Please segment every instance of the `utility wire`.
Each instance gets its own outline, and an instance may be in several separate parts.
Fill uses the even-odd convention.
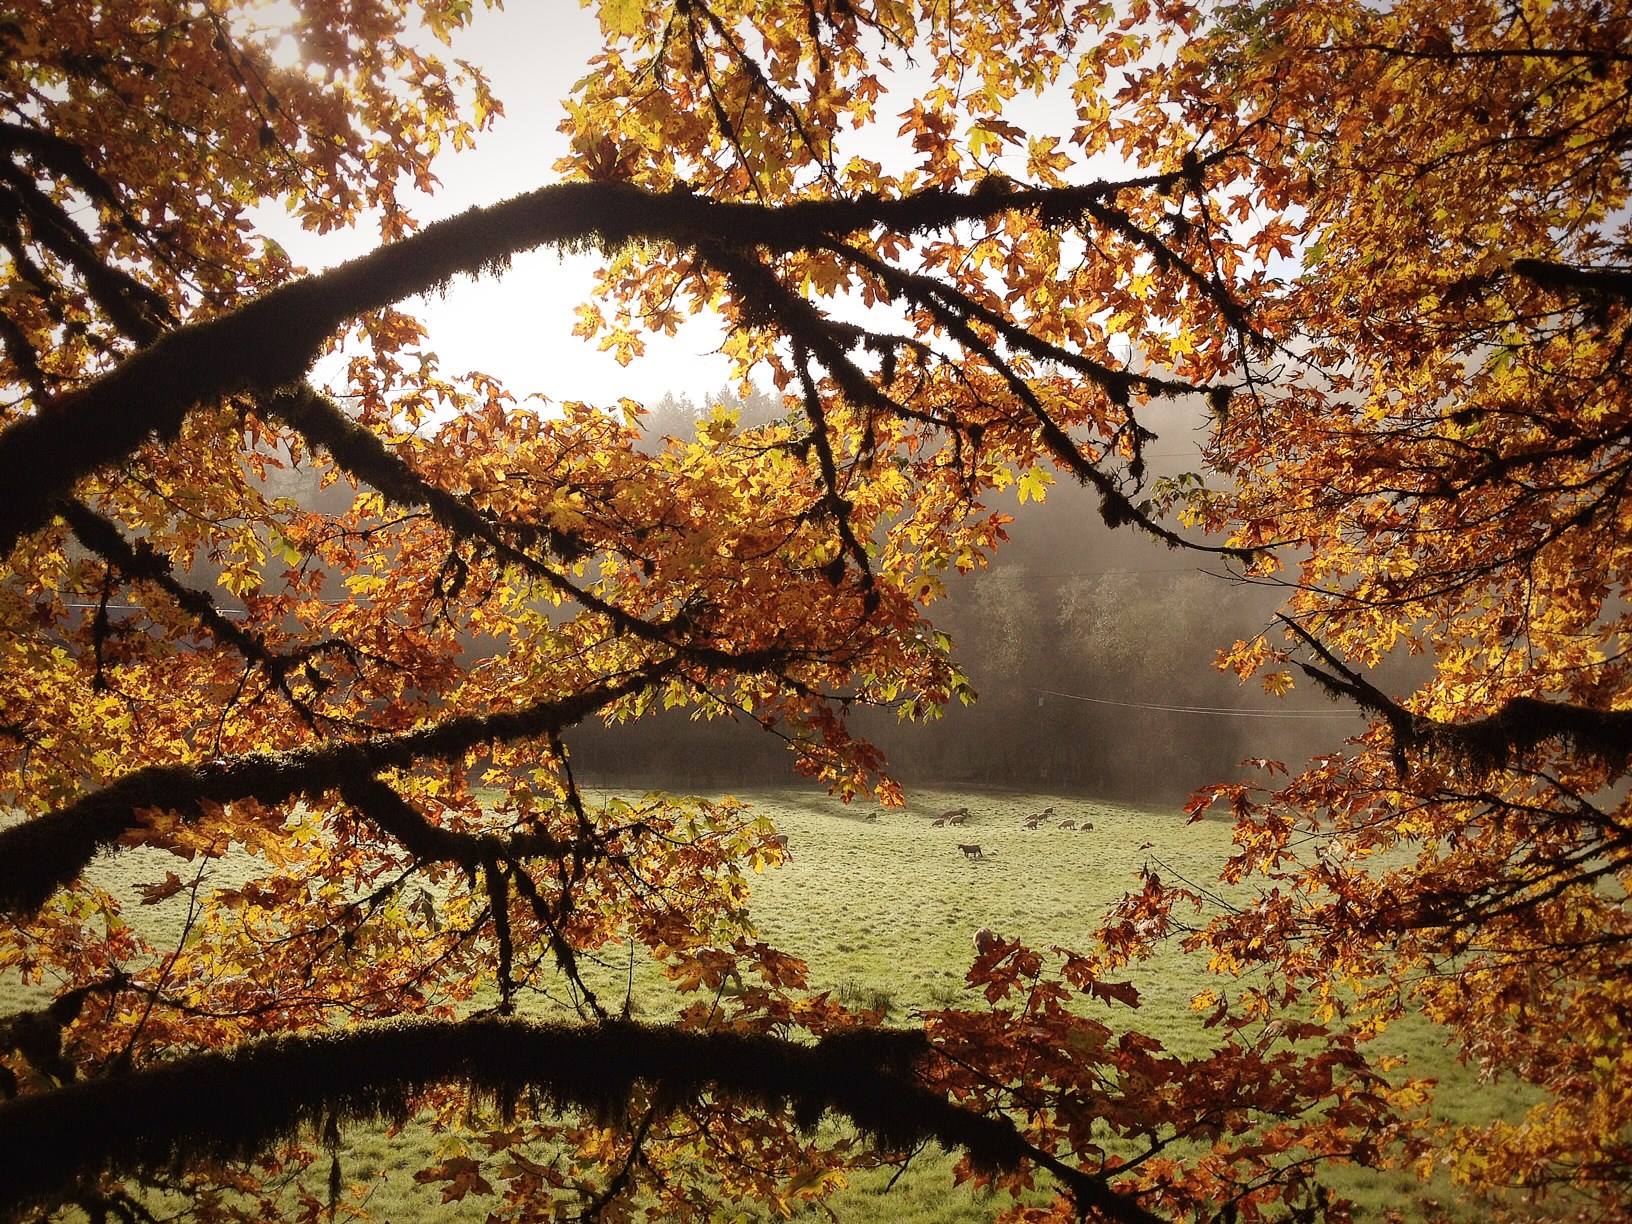
[[[1352,719],[1358,716],[1355,712],[1245,710],[1236,708],[1133,702],[1094,697],[1049,689],[1033,689],[1036,693],[1092,704],[1121,708],[1173,713],[1234,717],[1303,720]],[[141,606],[109,604],[108,611],[142,611]],[[236,608],[218,608],[221,614],[227,616],[245,616],[248,610]],[[66,603],[67,608],[87,610],[98,608],[98,603]],[[352,601],[338,599],[318,601],[327,604],[340,604]]]
[[[1033,689],[1039,693],[1087,703],[1125,708],[1177,713],[1254,718],[1275,718],[1301,720],[1318,719],[1352,719],[1358,716],[1355,712],[1331,711],[1287,711],[1245,710],[1236,708],[1140,703],[1093,697],[1047,689]]]

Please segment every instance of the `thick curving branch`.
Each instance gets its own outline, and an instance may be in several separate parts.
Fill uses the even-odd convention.
[[[1529,697],[1511,698],[1487,716],[1453,724],[1413,713],[1381,691],[1343,661],[1307,629],[1285,616],[1278,618],[1323,661],[1325,668],[1294,659],[1294,663],[1330,696],[1347,699],[1388,723],[1394,741],[1395,765],[1403,777],[1407,771],[1403,753],[1408,749],[1438,751],[1483,772],[1503,768],[1518,756],[1551,741],[1621,772],[1632,762],[1632,710],[1603,709]]]
[[[542,736],[568,727],[619,699],[658,682],[675,672],[678,661],[671,658],[614,681],[603,683],[571,695],[506,712],[452,717],[419,729],[353,741],[324,743],[280,753],[253,753],[192,765],[159,765],[136,770],[64,807],[0,830],[0,913],[22,914],[38,908],[54,890],[76,877],[96,854],[139,825],[143,810],[162,809],[195,815],[200,804],[252,799],[270,804],[351,786],[383,769],[407,767],[426,759],[453,760],[484,744]],[[406,816],[399,812],[399,827],[385,827],[417,853]]]
[[[1632,269],[1621,267],[1585,267],[1553,261],[1526,258],[1514,261],[1512,271],[1544,288],[1559,292],[1632,303]]]
[[[1030,1145],[1010,1121],[964,1110],[918,1083],[913,1070],[931,1051],[922,1034],[874,1029],[831,1035],[812,1045],[726,1031],[703,1033],[618,1021],[587,1028],[487,1017],[459,1022],[409,1021],[253,1042],[229,1052],[198,1054],[152,1065],[136,1073],[81,1082],[0,1104],[0,1209],[62,1200],[78,1180],[101,1173],[126,1176],[171,1167],[179,1158],[245,1160],[285,1137],[334,1117],[341,1122],[405,1116],[416,1094],[437,1083],[460,1082],[506,1107],[535,1090],[555,1109],[575,1108],[607,1120],[621,1117],[637,1083],[653,1085],[676,1106],[706,1094],[770,1109],[790,1109],[803,1125],[813,1125],[827,1112],[842,1114],[878,1146],[900,1149],[931,1140],[965,1151],[980,1168],[1007,1169],[1032,1161],[1050,1169],[1074,1196],[1080,1211],[1131,1224],[1156,1224],[1157,1218],[1133,1199]]]
[[[516,254],[541,246],[618,245],[638,238],[694,247],[726,233],[734,242],[778,253],[822,248],[837,237],[882,227],[897,232],[926,232],[1014,211],[1038,211],[1056,219],[1081,218],[1125,190],[1172,187],[1194,170],[1063,188],[1018,190],[1003,194],[931,190],[889,200],[869,193],[846,199],[802,201],[778,207],[715,201],[681,188],[656,194],[622,183],[576,183],[551,186],[434,224],[336,268],[289,283],[221,316],[172,329],[89,385],[56,399],[0,431],[0,553],[8,556],[20,537],[49,521],[52,505],[89,473],[124,460],[151,437],[174,437],[191,408],[228,394],[286,386],[302,377],[326,339],[350,319],[441,285],[457,275],[493,271]]]

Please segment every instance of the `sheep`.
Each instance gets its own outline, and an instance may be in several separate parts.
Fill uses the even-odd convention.
[[[1040,812],[1026,819],[1023,827],[1027,829],[1036,829],[1055,816],[1054,807],[1050,806]]]
[[[957,848],[962,851],[966,858],[973,859],[978,859],[983,858],[982,847],[978,844],[963,844],[959,843]]]
[[[1002,943],[1000,938],[990,927],[983,927],[974,934],[974,944],[977,954],[983,956]]]

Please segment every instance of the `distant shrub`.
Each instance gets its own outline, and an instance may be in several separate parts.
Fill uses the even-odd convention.
[[[840,1002],[850,1009],[877,1012],[881,1018],[887,1018],[895,1009],[894,993],[888,990],[866,986],[847,979],[839,984],[836,994]]]

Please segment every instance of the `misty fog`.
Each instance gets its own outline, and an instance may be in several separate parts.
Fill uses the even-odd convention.
[[[1009,544],[999,549],[988,569],[948,577],[948,597],[929,608],[932,621],[954,639],[954,658],[980,697],[969,708],[953,702],[938,721],[903,722],[890,710],[855,711],[852,727],[886,750],[892,773],[910,783],[978,784],[1069,791],[1133,800],[1173,800],[1205,784],[1238,776],[1242,759],[1267,757],[1296,764],[1360,731],[1364,720],[1303,686],[1279,701],[1213,666],[1218,650],[1268,629],[1285,591],[1231,579],[1221,559],[1171,549],[1132,528],[1108,529],[1098,517],[1096,495],[1061,474],[1042,505],[1018,505],[1011,490],[988,498],[989,507],[1014,515]],[[586,776],[667,787],[721,787],[792,780],[794,759],[786,746],[746,718],[694,721],[681,710],[611,729],[585,726],[572,737],[576,760]],[[1199,469],[1200,408],[1150,424],[1160,436],[1148,452],[1152,476]],[[671,397],[656,405],[644,422],[652,446],[664,435],[687,436],[696,415],[692,404]],[[747,426],[777,414],[769,398],[735,403]]]

